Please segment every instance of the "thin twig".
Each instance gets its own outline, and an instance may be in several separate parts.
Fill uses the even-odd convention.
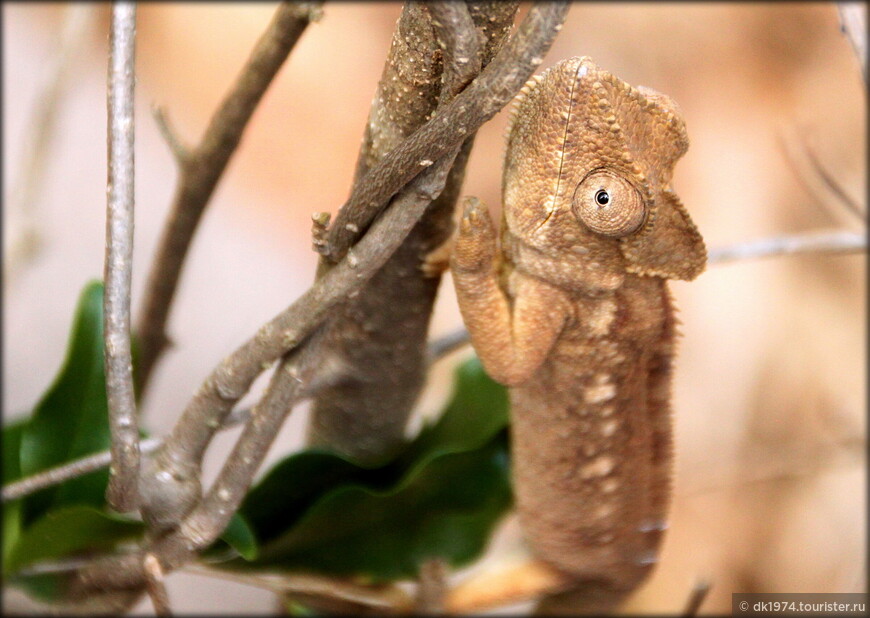
[[[163,106],[156,105],[151,108],[153,118],[160,132],[174,156],[176,161],[183,170],[191,156],[190,149],[179,136],[171,122],[165,109]]]
[[[2,502],[8,502],[19,499],[42,489],[63,483],[68,480],[82,476],[109,466],[111,462],[111,452],[107,450],[49,469],[18,481],[8,483],[2,487]],[[162,440],[156,439],[148,439],[140,442],[140,453],[145,454],[153,452],[162,444]]]
[[[777,145],[781,152],[787,166],[792,173],[795,180],[811,198],[813,202],[829,213],[833,217],[839,219],[843,205],[849,213],[857,216],[862,223],[866,223],[866,217],[858,208],[857,212],[851,208],[851,204],[840,201],[836,205],[824,197],[806,180],[810,175],[801,169],[790,142],[783,134],[778,132],[776,137]]]
[[[427,167],[461,142],[507,104],[542,62],[567,13],[568,5],[563,2],[539,2],[533,6],[516,32],[475,80],[428,121],[375,165],[355,187],[349,199],[339,210],[330,229],[328,255],[330,261],[337,262],[365,231],[395,193]]]
[[[838,2],[837,5],[841,28],[849,40],[859,64],[864,82],[867,82],[867,6],[865,2]]]
[[[2,489],[2,502],[9,502],[24,497],[42,489],[63,483],[68,480],[82,476],[109,466],[111,462],[111,452],[106,450],[54,467],[21,480],[6,484]],[[229,429],[247,421],[250,417],[251,412],[249,408],[233,410],[219,429],[221,431]],[[144,455],[152,453],[162,446],[164,439],[151,438],[141,441],[140,446],[140,453]]]
[[[781,255],[812,254],[845,254],[867,252],[867,237],[863,234],[839,231],[816,232],[767,238],[713,249],[708,252],[708,264],[712,265],[736,261]]]
[[[687,618],[691,618],[696,616],[701,606],[708,595],[711,588],[709,581],[701,579],[695,583],[681,615]]]
[[[277,574],[259,573],[249,575],[205,567],[194,564],[183,568],[184,572],[222,579],[272,591],[279,594],[291,593],[339,599],[378,609],[397,611],[410,609],[412,604],[409,596],[400,587],[393,585],[367,586],[343,579],[307,573],[287,573]]]
[[[841,204],[858,217],[862,221],[866,222],[866,213],[863,212],[860,205],[843,189],[830,172],[826,169],[813,151],[808,145],[803,135],[801,135],[801,142],[804,152],[810,163],[818,176],[833,194],[837,197]]]
[[[435,361],[460,348],[470,343],[469,332],[464,328],[460,328],[431,341],[428,346],[427,353],[430,364]]]
[[[164,582],[164,574],[159,561],[153,554],[147,553],[144,558],[143,565],[146,576],[146,590],[152,602],[156,616],[171,616],[172,614],[167,591]]]
[[[3,265],[4,285],[8,285],[12,279],[37,252],[41,241],[38,229],[38,206],[39,191],[44,185],[43,177],[50,158],[48,149],[56,128],[57,112],[69,81],[70,69],[73,61],[87,41],[87,31],[93,24],[98,5],[94,3],[72,3],[65,8],[63,25],[56,54],[51,58],[48,70],[35,98],[20,155],[21,167],[16,177],[6,212],[13,237],[7,242]],[[16,226],[16,216],[20,221]]]
[[[141,315],[136,329],[140,343],[140,355],[136,383],[141,395],[156,363],[167,343],[166,325],[185,259],[200,219],[258,103],[309,23],[319,17],[319,2],[305,3],[282,2],[266,30],[259,40],[233,86],[211,119],[201,142],[193,150],[181,149],[177,140],[169,140],[170,146],[179,158],[180,177],[171,208],[171,213],[161,237],[146,287]]]
[[[104,360],[111,441],[112,463],[106,496],[109,504],[120,513],[134,510],[138,503],[137,487],[140,460],[138,427],[133,382],[130,331],[130,308],[132,261],[134,233],[134,106],[136,5],[132,2],[114,2],[112,6],[110,38],[108,104],[108,190],[104,276],[105,288],[103,302],[104,320]]]

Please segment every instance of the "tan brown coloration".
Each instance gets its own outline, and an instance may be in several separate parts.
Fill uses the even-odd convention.
[[[669,393],[676,323],[665,279],[692,279],[703,270],[707,258],[703,240],[670,187],[673,165],[688,147],[684,124],[673,101],[653,91],[629,86],[584,58],[567,59],[530,81],[521,95],[509,131],[503,178],[504,206],[500,247],[486,209],[473,198],[467,201],[451,260],[460,308],[481,362],[493,378],[511,387],[514,476],[518,511],[525,535],[535,556],[579,582],[598,582],[590,590],[599,610],[617,601],[641,582],[654,564],[666,519],[672,456]]]

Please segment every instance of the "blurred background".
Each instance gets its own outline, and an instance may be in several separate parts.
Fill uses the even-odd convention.
[[[657,613],[679,611],[698,579],[713,585],[701,612],[729,612],[732,592],[865,592],[866,276],[865,255],[765,258],[712,267],[695,282],[672,284],[683,325],[674,389],[677,457],[673,515],[660,566],[627,609]],[[836,5],[808,3],[604,4],[576,4],[543,66],[573,55],[585,55],[632,84],[649,86],[673,96],[684,112],[692,145],[676,169],[675,187],[711,248],[787,233],[837,228],[860,231],[863,224],[825,187],[809,162],[803,143],[855,201],[866,194],[866,94],[855,55],[840,31]],[[322,20],[310,26],[259,107],[198,231],[169,324],[175,346],[158,366],[143,414],[148,431],[162,436],[214,365],[310,285],[317,258],[310,248],[310,213],[335,210],[346,199],[367,114],[401,3],[327,3]],[[108,5],[3,4],[3,185],[4,189],[3,408],[6,421],[28,411],[60,366],[77,294],[88,279],[101,277],[104,240]],[[161,104],[184,142],[195,143],[274,11],[274,4],[144,3],[139,7],[136,97],[136,235],[133,278],[134,314],[178,174],[149,109]],[[275,609],[272,593],[180,572],[167,580],[173,607],[177,613],[260,613]],[[10,199],[20,182],[36,131],[31,123],[70,19],[78,20],[55,120],[29,206]],[[480,130],[463,192],[479,196],[497,214],[504,113]],[[465,351],[437,365],[420,405],[420,416],[436,411],[449,383],[450,367]],[[432,326],[433,337],[460,325],[451,283],[444,280]],[[300,445],[306,414],[298,409],[281,432],[265,466]],[[493,566],[520,550],[515,522],[507,519],[483,566]],[[207,479],[212,478],[239,432],[222,433],[209,453]],[[136,610],[153,612],[146,600]]]

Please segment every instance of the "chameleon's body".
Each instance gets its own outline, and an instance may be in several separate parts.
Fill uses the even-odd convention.
[[[573,581],[596,581],[613,590],[626,592],[637,586],[655,562],[669,499],[672,450],[669,402],[675,326],[666,278],[692,279],[703,270],[707,257],[702,239],[670,187],[673,165],[688,147],[684,125],[671,99],[650,90],[633,88],[594,65],[588,58],[574,58],[561,62],[527,84],[515,110],[508,137],[503,180],[504,204],[500,247],[486,209],[474,199],[467,201],[450,260],[460,308],[480,359],[492,377],[510,387],[515,491],[521,524],[532,551],[541,561]]]

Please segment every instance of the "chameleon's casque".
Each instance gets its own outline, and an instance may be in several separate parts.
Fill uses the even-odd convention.
[[[575,580],[597,581],[622,595],[645,578],[656,558],[665,524],[670,490],[672,436],[669,402],[676,323],[666,283],[667,278],[694,279],[707,263],[704,242],[670,185],[674,164],[688,147],[685,125],[675,104],[666,96],[644,88],[633,88],[585,58],[567,59],[529,81],[518,99],[509,129],[503,174],[503,218],[499,242],[485,207],[472,198],[466,203],[451,260],[459,304],[481,362],[493,378],[511,387],[514,480],[521,526],[535,556]]]

